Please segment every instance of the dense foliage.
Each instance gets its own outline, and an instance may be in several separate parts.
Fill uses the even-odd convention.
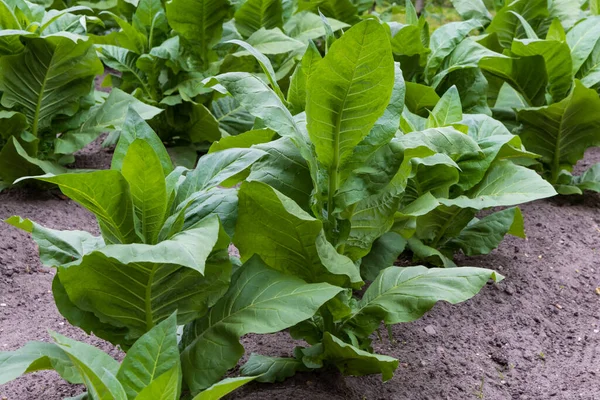
[[[372,342],[381,327],[416,320],[440,301],[458,303],[473,297],[488,281],[504,279],[489,268],[457,267],[452,258],[458,251],[470,256],[488,254],[508,235],[526,236],[520,204],[557,195],[600,189],[600,164],[575,177],[570,173],[589,147],[600,145],[599,3],[556,0],[495,1],[492,13],[480,0],[453,0],[454,8],[464,20],[445,24],[431,32],[427,18],[406,1],[400,23],[394,4],[346,0],[244,0],[109,1],[68,7],[0,0],[0,76],[2,140],[0,176],[4,186],[21,182],[50,183],[96,216],[101,236],[81,231],[56,231],[15,215],[5,221],[30,233],[38,245],[42,264],[57,269],[52,288],[58,310],[69,322],[116,345],[128,353],[122,363],[85,344],[52,333],[55,344],[31,343],[17,351],[0,353],[0,384],[39,369],[54,369],[68,382],[85,384],[91,399],[179,398],[183,394],[199,399],[218,398],[248,381],[277,382],[298,372],[332,366],[349,375],[381,374],[384,381],[392,377],[399,361],[374,352]],[[253,354],[241,369],[242,377],[221,380],[243,357],[242,335],[284,331],[310,345],[296,348],[291,359]],[[110,132],[105,144],[116,144],[110,170],[69,172],[63,165],[103,132]],[[102,74],[102,62],[108,72],[102,84],[113,87],[109,95],[93,89],[94,76]],[[396,267],[393,263],[405,252],[427,266]],[[160,362],[160,368],[134,381],[131,377]]]

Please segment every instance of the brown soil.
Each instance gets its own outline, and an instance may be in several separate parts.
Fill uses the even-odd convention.
[[[251,384],[231,397],[239,399],[403,399],[407,400],[452,399],[530,399],[566,399],[600,400],[600,295],[596,292],[600,286],[600,195],[587,193],[583,196],[562,197],[523,205],[528,240],[509,238],[492,254],[475,258],[460,257],[459,264],[494,268],[507,277],[502,283],[485,287],[474,299],[459,305],[439,304],[421,320],[393,327],[393,340],[375,341],[375,350],[398,358],[401,364],[392,380],[383,384],[377,376],[344,378],[331,371],[301,374],[278,385]],[[97,345],[115,356],[120,356],[117,349],[70,326],[56,311],[50,291],[53,272],[40,266],[35,246],[26,234],[3,224],[0,228],[0,302],[6,306],[0,306],[0,350],[15,350],[30,340],[49,340],[48,329]],[[0,218],[18,215],[31,218],[53,229],[83,229],[98,234],[94,218],[88,212],[55,191],[38,191],[19,189],[0,194]],[[0,398],[11,400],[53,400],[80,393],[83,388],[63,383],[55,373],[44,372],[30,375],[0,387]],[[242,338],[247,351],[279,356],[290,355],[295,343],[285,333]],[[78,158],[78,168],[108,167],[110,153],[99,149],[97,144]],[[585,167],[600,161],[600,149],[592,149],[579,167]]]

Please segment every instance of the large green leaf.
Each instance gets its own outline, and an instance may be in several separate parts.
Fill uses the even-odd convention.
[[[164,176],[168,175],[173,170],[173,166],[170,157],[160,139],[145,121],[143,117],[131,106],[126,112],[118,142],[114,152],[111,164],[111,169],[118,170],[122,169],[123,162],[127,154],[130,145],[137,139],[142,139],[151,147],[160,160]]]
[[[549,86],[548,90],[552,97],[554,102],[558,102],[567,96],[573,83],[572,66],[571,56],[569,47],[566,43],[550,40],[523,39],[514,41],[511,49],[514,54],[522,57],[537,56],[543,56],[549,81]]]
[[[255,148],[263,150],[268,154],[265,157],[253,164],[252,170],[247,179],[250,181],[259,181],[267,184],[293,200],[305,210],[310,210],[310,198],[313,187],[308,166],[297,149],[288,137],[279,139],[262,145],[255,146]]]
[[[129,398],[133,399],[155,380],[175,367],[179,370],[179,352],[177,338],[177,319],[175,313],[153,328],[137,340],[129,350],[120,367],[116,376],[123,386]],[[177,383],[173,389],[177,391]]]
[[[54,117],[60,114],[73,115],[79,108],[80,99],[89,93],[94,76],[102,73],[102,65],[89,41],[66,34],[41,38],[22,37],[26,49],[22,52],[12,56],[5,56],[0,59],[0,68],[2,72],[0,79],[0,91],[3,92],[1,102],[4,107],[21,109],[31,126],[32,135],[37,136],[39,130],[48,127]]]
[[[584,153],[587,148],[600,145],[600,100],[595,90],[585,88],[580,82],[576,81],[574,89],[567,98],[557,103],[544,107],[523,109],[518,111],[518,120],[524,125],[519,135],[527,149],[541,155],[541,160],[551,172],[550,178],[553,183],[557,183],[558,175],[562,169],[571,170],[573,165],[583,158]]]
[[[107,243],[123,243],[123,244],[140,242],[140,238],[136,232],[133,214],[133,204],[129,185],[120,172],[113,170],[105,170],[94,172],[77,174],[73,173],[51,176],[36,177],[36,179],[58,185],[63,193],[96,215],[104,238]]]
[[[327,301],[339,293],[341,289],[324,283],[308,284],[296,277],[284,274],[269,268],[257,257],[253,257],[238,270],[227,293],[215,305],[206,316],[186,326],[181,344],[183,349],[181,357],[185,381],[193,393],[207,388],[216,381],[230,368],[234,367],[244,351],[238,339],[243,335],[251,333],[263,334],[275,332],[292,326],[310,317]]]
[[[67,355],[59,348],[54,344],[39,342],[30,342],[16,351],[8,352],[0,352],[0,386],[15,379],[24,374],[41,370],[52,369],[58,372],[61,377],[71,383],[83,383],[83,379]]]
[[[506,48],[509,48],[514,38],[522,38],[526,35],[517,14],[534,25],[537,25],[549,15],[548,8],[548,4],[547,0],[516,0],[509,3],[497,12],[487,30],[490,33],[496,33],[500,44]]]
[[[482,209],[488,207],[511,206],[556,195],[555,190],[534,171],[524,167],[516,165],[506,160],[501,160],[492,164],[482,181],[463,195],[453,199],[440,199],[440,203],[450,206],[455,205],[464,208]]]
[[[216,215],[205,219],[194,227],[178,234],[156,245],[136,244],[107,246],[89,253],[79,260],[59,268],[59,278],[71,302],[84,311],[91,311],[106,324],[118,327],[127,327],[127,340],[136,339],[177,310],[179,323],[185,323],[204,314],[208,306],[214,303],[227,287],[230,269],[229,262],[225,252],[228,242],[226,235],[220,233],[220,224]]]
[[[481,27],[481,22],[476,20],[470,20],[461,22],[454,22],[443,25],[432,34],[430,45],[431,52],[428,58],[425,70],[425,76],[430,81],[441,66],[444,59],[451,54],[461,41],[473,30]]]
[[[301,209],[295,202],[264,183],[256,182],[244,182],[239,193],[239,202],[238,219],[234,241],[239,250],[243,260],[247,260],[257,253],[270,267],[301,278],[309,282],[327,282],[341,286],[359,286],[362,282],[358,269],[351,260],[337,253],[335,249],[324,237],[322,222]]]
[[[84,231],[60,231],[46,228],[28,219],[24,219],[17,216],[13,216],[4,221],[9,224],[25,231],[31,233],[33,239],[38,245],[40,260],[42,264],[48,267],[57,267],[61,265],[67,264],[104,245],[103,239],[92,235],[88,232]]]
[[[504,278],[496,272],[486,269],[467,267],[443,269],[431,269],[421,266],[414,267],[390,267],[382,271],[377,278],[367,290],[351,315],[341,323],[340,330],[350,332],[365,338],[380,326],[381,321],[388,325],[416,320],[433,307],[437,301],[446,301],[453,304],[465,301],[477,294],[480,290],[489,280],[499,281]]]
[[[112,400],[127,400],[127,396],[124,389],[115,376],[119,367],[119,363],[107,354],[100,350],[92,346],[66,337],[54,332],[51,335],[57,345],[66,353],[81,375],[89,395],[93,398]]]
[[[486,73],[505,81],[509,84],[524,97],[527,105],[532,106],[540,106],[546,103],[545,93],[548,82],[548,75],[546,70],[543,56],[530,56],[532,57],[494,58],[485,58],[480,61],[479,65]],[[531,71],[537,71],[534,75]]]
[[[281,0],[248,0],[236,11],[234,15],[236,27],[242,36],[248,37],[261,28],[271,29],[272,28],[283,28],[283,12]]]
[[[355,146],[367,136],[377,119],[383,114],[391,95],[394,79],[394,68],[390,43],[384,28],[375,20],[366,20],[352,28],[333,44],[327,55],[317,66],[315,71],[308,80],[306,108],[308,131],[319,161],[330,170],[331,179],[336,179],[339,166],[350,157]]]
[[[198,53],[206,64],[209,59],[209,52],[221,37],[223,22],[230,16],[231,5],[228,0],[172,0],[166,4],[167,17],[170,25],[178,34],[189,42],[193,47],[194,51]]]
[[[589,17],[580,22],[567,32],[566,41],[570,48],[571,52],[573,70],[573,74],[576,74],[586,62],[592,53],[600,37],[600,17]]]
[[[129,184],[135,213],[139,225],[138,229],[144,243],[155,244],[160,230],[163,224],[167,210],[167,190],[163,171],[159,157],[148,143],[141,139],[136,139],[131,144],[123,161],[121,172]]]

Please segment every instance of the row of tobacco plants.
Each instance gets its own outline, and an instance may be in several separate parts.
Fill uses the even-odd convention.
[[[17,184],[53,185],[96,216],[102,236],[80,231],[56,231],[15,215],[6,222],[30,233],[38,245],[42,264],[57,269],[52,288],[58,310],[71,324],[121,347],[127,354],[121,363],[94,347],[51,332],[54,343],[33,342],[16,351],[0,353],[0,385],[29,372],[54,368],[66,381],[87,386],[81,399],[217,399],[249,381],[276,382],[300,372],[332,366],[349,375],[379,374],[388,381],[399,364],[395,358],[373,352],[372,341],[381,327],[416,320],[440,301],[456,303],[472,298],[490,279],[498,281],[503,277],[488,269],[455,266],[453,254],[482,255],[494,250],[507,234],[525,236],[519,204],[556,195],[600,189],[600,165],[574,177],[570,172],[587,148],[600,144],[600,23],[597,2],[518,0],[499,5],[492,15],[480,1],[455,0],[453,4],[465,21],[449,23],[432,32],[407,0],[403,23],[395,22],[395,5],[346,0],[253,0],[231,3],[227,0],[161,0],[34,3],[18,0],[0,0],[0,118],[1,130],[0,177],[5,187]],[[240,336],[284,331],[308,344],[288,351],[294,356],[277,358],[253,354],[235,377],[230,376],[244,353]],[[104,143],[116,146],[110,170],[68,171],[73,155],[104,132],[110,132]],[[393,263],[405,251],[429,266],[397,267]],[[109,93],[94,90],[93,80],[106,69],[102,85],[113,87]],[[228,253],[232,242],[240,257]]]

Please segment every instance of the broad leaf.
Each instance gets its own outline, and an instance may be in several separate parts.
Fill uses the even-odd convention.
[[[177,322],[176,313],[171,316],[156,326],[137,340],[129,350],[118,371],[116,376],[123,386],[129,398],[135,398],[156,380],[164,374],[172,374],[176,376],[179,372],[179,351],[177,343]],[[169,376],[168,382],[175,377]],[[172,388],[177,391],[177,384]],[[168,372],[175,367],[176,371]]]
[[[367,20],[355,26],[333,44],[327,55],[317,66],[315,71],[308,80],[306,110],[309,136],[315,147],[318,160],[334,174],[331,179],[336,179],[337,170],[342,163],[351,156],[353,148],[366,136],[387,105],[391,94],[394,78],[393,62],[390,43],[383,27],[375,20]]]
[[[324,237],[322,222],[301,209],[295,202],[267,185],[259,182],[244,182],[239,193],[239,206],[236,233],[233,240],[244,261],[249,259],[255,254],[259,254],[266,264],[273,268],[311,282],[327,282],[341,286],[356,286],[362,283],[358,270],[351,260],[337,253],[335,249]]]
[[[518,120],[524,125],[519,135],[528,150],[541,155],[541,160],[551,172],[550,181],[557,184],[558,174],[562,169],[571,170],[572,166],[582,159],[585,151],[588,147],[600,145],[600,115],[597,111],[600,107],[600,100],[595,90],[585,88],[580,82],[576,81],[574,89],[567,98],[557,103],[543,107],[518,110]]]
[[[193,393],[207,388],[216,381],[230,368],[234,367],[245,351],[238,340],[243,335],[251,333],[263,334],[275,332],[289,327],[312,316],[320,306],[337,294],[341,289],[324,283],[308,284],[298,278],[268,268],[259,257],[254,257],[241,267],[232,279],[232,283],[228,291],[215,305],[206,316],[186,326],[181,344],[183,350],[181,357],[185,381]]]

